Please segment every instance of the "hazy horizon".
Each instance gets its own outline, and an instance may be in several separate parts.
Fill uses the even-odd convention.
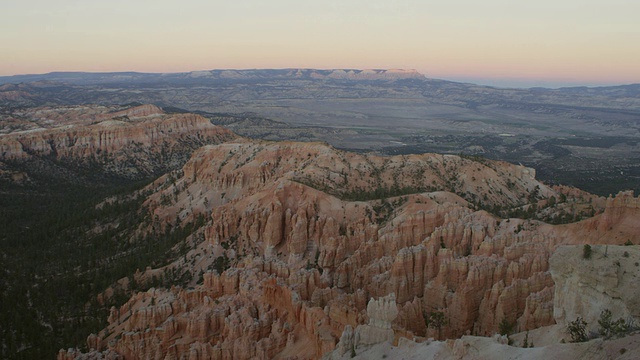
[[[421,71],[415,70],[427,78],[432,79],[443,80],[462,83],[467,83],[502,88],[520,88],[525,89],[539,87],[555,89],[566,87],[600,87],[630,85],[636,83],[605,83],[583,82],[566,81],[550,79],[529,79],[507,78],[490,78],[458,77],[454,76],[449,78],[437,77],[431,77]],[[56,73],[141,73],[154,74],[185,73],[207,71],[222,71],[226,70],[230,71],[273,70],[300,69],[312,69],[312,68],[303,68],[286,67],[282,68],[254,68],[236,69],[232,68],[218,69],[202,69],[185,71],[167,72],[150,72],[130,70],[116,71],[86,71],[78,70],[54,71],[43,73],[39,73],[0,75],[0,77],[38,76]],[[385,69],[379,67],[375,68],[313,68],[315,70],[397,70],[395,69]],[[401,69],[404,70],[414,70],[416,69]]]
[[[0,18],[0,76],[47,73],[57,71],[112,72],[132,71],[157,73],[184,72],[202,69],[333,68],[392,68],[415,69],[428,77],[496,86],[523,87],[599,86],[640,83],[640,24],[637,20],[640,2],[625,0],[569,0],[561,1],[543,0],[533,3],[491,0],[480,3],[469,0],[457,0],[449,2],[406,0],[393,2],[356,0],[348,2],[331,0],[320,2],[281,0],[266,2],[247,0],[236,2],[193,0],[177,3],[167,0],[119,0],[100,2],[26,0],[18,2],[5,1]]]

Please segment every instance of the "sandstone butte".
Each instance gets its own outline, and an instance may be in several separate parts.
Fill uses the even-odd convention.
[[[58,359],[72,358],[317,359],[344,350],[347,343],[371,345],[382,340],[407,345],[407,339],[422,341],[431,338],[453,339],[470,336],[493,336],[504,319],[514,324],[518,333],[562,322],[587,308],[579,305],[563,312],[553,303],[559,299],[557,280],[550,266],[553,253],[563,245],[637,243],[640,232],[640,200],[627,191],[606,199],[565,187],[549,187],[537,181],[533,169],[502,162],[433,154],[386,157],[343,152],[321,143],[267,142],[242,139],[194,114],[167,115],[149,105],[119,116],[94,114],[93,125],[18,132],[2,136],[2,159],[27,159],[43,153],[65,159],[99,158],[98,148],[110,165],[126,157],[138,143],[145,149],[173,145],[176,132],[189,138],[213,135],[220,144],[200,147],[182,168],[162,176],[143,190],[151,193],[144,205],[151,216],[164,224],[189,221],[203,213],[209,221],[200,237],[191,237],[192,250],[162,269],[147,269],[134,275],[139,284],[166,272],[188,273],[193,278],[188,285],[137,292],[120,308],[112,308],[107,328],[86,338],[90,353],[83,354],[73,349],[59,351]],[[562,194],[568,199],[552,208],[573,211],[590,206],[596,215],[576,223],[553,225],[538,221],[499,217],[481,209],[529,207],[533,201],[540,210]],[[439,332],[426,326],[424,313],[442,311],[448,323]],[[220,257],[231,264],[220,273],[213,268]],[[563,291],[581,291],[568,280],[561,284]],[[632,303],[630,313],[639,316]]]

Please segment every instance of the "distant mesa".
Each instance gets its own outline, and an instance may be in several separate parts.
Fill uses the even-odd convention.
[[[226,70],[192,71],[187,76],[191,78],[233,79],[264,79],[268,78],[277,79],[314,79],[318,80],[327,79],[354,80],[384,80],[415,79],[425,79],[424,75],[412,69],[408,70],[404,69],[332,69],[328,70],[310,69],[263,69],[259,70]]]
[[[317,69],[304,69],[290,68],[288,69],[246,69],[242,70],[230,69],[207,70],[176,73],[109,72],[53,72],[45,74],[35,74],[8,76],[0,77],[0,84],[9,84],[28,83],[46,80],[78,85],[120,83],[125,82],[141,82],[145,83],[163,81],[226,80],[267,80],[305,79],[313,80],[390,81],[408,79],[426,79],[424,75],[412,69],[329,69],[325,70]]]

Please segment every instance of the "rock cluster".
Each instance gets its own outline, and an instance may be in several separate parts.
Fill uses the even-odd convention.
[[[443,342],[428,340],[417,343],[408,339],[400,339],[397,347],[391,347],[383,340],[374,345],[359,349],[355,358],[374,358],[403,359],[436,358],[450,359],[503,358],[534,359],[546,358],[563,359],[575,359],[577,354],[586,359],[634,359],[640,351],[640,337],[635,330],[620,338],[614,337],[610,339],[599,337],[583,343],[570,343],[570,337],[567,331],[567,323],[580,317],[587,322],[587,334],[598,334],[600,326],[598,321],[603,310],[609,310],[613,320],[622,319],[629,324],[637,323],[640,293],[638,278],[640,271],[635,261],[640,255],[636,246],[595,245],[589,258],[583,257],[583,246],[558,246],[550,260],[550,269],[555,285],[554,315],[557,325],[541,327],[529,332],[512,335],[510,339],[505,336],[497,335],[490,337],[463,336],[458,339]],[[336,349],[325,357],[329,359],[353,359],[354,352],[348,351],[353,344],[353,328],[347,326]],[[622,194],[615,202],[625,201]]]
[[[97,351],[110,351],[136,358],[189,356],[194,358],[235,359],[264,358],[318,358],[339,346],[342,351],[350,351],[349,345],[369,344],[399,336],[411,338],[436,336],[435,330],[426,326],[424,315],[437,310],[444,314],[447,324],[441,329],[442,337],[453,338],[468,334],[493,335],[505,319],[521,331],[554,323],[554,283],[548,261],[558,245],[622,241],[638,233],[632,225],[616,228],[616,224],[629,224],[637,209],[627,207],[617,211],[619,200],[611,200],[605,212],[581,223],[555,226],[532,220],[503,219],[479,209],[478,203],[488,206],[523,206],[534,188],[543,199],[558,193],[535,180],[532,172],[523,167],[489,160],[481,162],[448,155],[423,154],[387,158],[342,152],[319,143],[276,143],[242,140],[200,148],[180,172],[163,176],[147,188],[152,192],[145,204],[153,216],[170,222],[177,217],[187,222],[194,213],[209,214],[211,221],[201,248],[210,247],[209,253],[195,249],[172,266],[187,267],[194,276],[191,291],[179,287],[136,294],[126,305],[112,312],[108,329],[89,339],[89,346]],[[206,270],[218,256],[227,258],[232,266],[221,273]],[[606,237],[615,230],[617,237]]]

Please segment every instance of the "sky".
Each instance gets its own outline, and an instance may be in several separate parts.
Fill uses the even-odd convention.
[[[315,1],[299,0],[108,0],[0,0],[0,75],[44,73],[54,71],[110,71],[177,72],[218,69],[293,68],[394,68],[415,69],[429,77],[502,86],[541,86],[604,85],[640,83],[640,0],[483,0],[398,0],[390,1],[368,0]]]

